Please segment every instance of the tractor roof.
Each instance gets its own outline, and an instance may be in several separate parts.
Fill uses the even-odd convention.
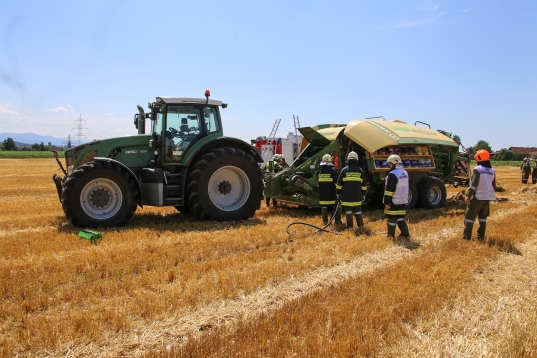
[[[161,99],[163,103],[172,104],[190,104],[188,103],[197,104],[204,104],[208,101],[207,100],[206,98],[188,98],[168,97],[157,97],[157,103],[159,98],[160,99]],[[208,102],[209,105],[214,105],[218,106],[222,105],[222,101],[209,99]]]

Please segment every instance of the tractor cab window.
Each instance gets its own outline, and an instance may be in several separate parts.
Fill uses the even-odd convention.
[[[214,107],[204,107],[203,109],[203,113],[204,123],[206,127],[208,133],[216,132],[219,131],[219,130],[216,111]]]
[[[166,116],[165,145],[166,161],[180,161],[190,144],[196,141],[203,131],[202,124],[203,115],[201,109],[194,106],[168,106]]]
[[[157,115],[156,120],[152,121],[151,122],[151,133],[155,133],[160,134],[162,130],[163,116],[163,114],[161,113],[157,113]]]

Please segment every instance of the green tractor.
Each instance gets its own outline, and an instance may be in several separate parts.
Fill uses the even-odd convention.
[[[148,104],[151,113],[145,113],[140,105],[133,121],[139,135],[93,141],[69,149],[65,152],[66,170],[55,153],[56,159],[65,176],[61,177],[54,174],[53,178],[65,214],[73,225],[79,227],[112,227],[126,225],[134,214],[138,206],[172,206],[182,213],[192,213],[199,219],[220,221],[241,220],[252,218],[260,207],[263,196],[263,174],[258,163],[263,163],[259,151],[244,141],[223,136],[220,108],[226,108],[227,104],[220,101],[209,99],[210,91],[205,91],[205,98],[183,98],[157,97],[155,101]],[[145,120],[150,119],[151,133],[145,134]]]
[[[347,154],[351,151],[358,153],[360,164],[367,176],[367,191],[364,205],[374,206],[383,202],[384,182],[388,172],[387,159],[390,154],[397,154],[402,158],[405,169],[409,174],[410,193],[407,208],[411,209],[417,206],[432,209],[444,206],[446,199],[446,184],[456,185],[467,185],[469,180],[468,155],[459,151],[460,138],[443,131],[423,127],[407,124],[401,121],[354,120],[346,124],[325,124],[312,127],[304,127],[299,129],[303,137],[300,153],[293,162],[290,167],[266,179],[265,198],[271,198],[280,202],[309,207],[319,207],[317,179],[316,175],[323,155],[330,154],[333,158],[334,165],[339,172],[346,164]]]

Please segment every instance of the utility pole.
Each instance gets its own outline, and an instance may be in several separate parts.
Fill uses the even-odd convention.
[[[71,134],[68,134],[68,136],[64,138],[67,142],[66,146],[67,148],[71,148],[72,146],[71,142],[72,142]],[[64,141],[63,143],[65,143]],[[64,146],[65,148],[65,145]]]
[[[83,127],[82,122],[85,124],[86,121],[81,118],[81,114],[79,117],[79,119],[75,120],[75,123],[76,127],[72,128],[73,130],[76,129],[77,131],[74,137],[77,138],[77,145],[80,145],[81,143],[81,139],[85,139],[87,137],[86,136],[83,132],[83,130],[87,130],[88,129],[87,127]]]

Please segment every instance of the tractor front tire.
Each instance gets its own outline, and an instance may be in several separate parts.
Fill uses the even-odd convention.
[[[263,196],[263,173],[259,166],[251,156],[239,149],[227,147],[212,150],[200,157],[188,175],[186,193],[191,211],[199,218],[203,220],[232,221],[252,218],[260,207]]]
[[[75,227],[114,227],[126,225],[133,216],[137,205],[137,189],[134,180],[123,170],[119,167],[110,163],[93,162],[82,165],[78,168],[68,177],[63,186],[62,197],[62,206],[67,217]]]
[[[425,177],[418,182],[419,201],[422,208],[429,209],[433,209],[440,208],[444,206],[446,201],[446,188],[444,183],[440,179],[433,177]]]

